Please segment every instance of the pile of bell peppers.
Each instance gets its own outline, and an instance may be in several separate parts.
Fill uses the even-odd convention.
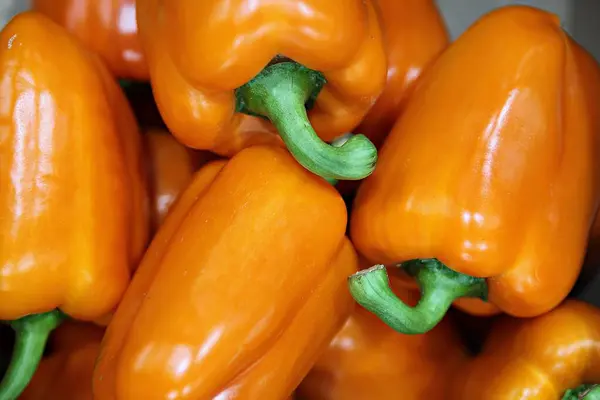
[[[482,16],[452,43],[435,0],[202,0],[33,0],[32,10],[16,15],[0,33],[0,371],[0,400],[32,399],[97,400],[171,399],[344,400],[430,399],[437,400],[600,400],[600,308],[569,296],[575,284],[589,284],[600,256],[600,65],[562,29],[557,16],[529,6],[504,6]]]

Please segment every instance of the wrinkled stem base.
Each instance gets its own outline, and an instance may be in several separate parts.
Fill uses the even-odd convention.
[[[14,348],[12,358],[8,369],[0,384],[0,400],[16,400],[25,389],[33,376],[42,357],[49,334],[66,318],[59,310],[54,310],[46,313],[31,315],[21,318],[10,323],[16,334]]]
[[[349,277],[349,286],[351,294],[360,305],[376,315],[384,322],[396,331],[406,334],[422,334],[434,328],[444,316],[454,300],[463,297],[477,297],[487,300],[487,284],[485,280],[458,273],[448,268],[436,259],[421,259],[407,262],[400,265],[405,271],[415,278],[421,290],[421,298],[415,307],[408,306],[394,294],[390,286],[389,280],[385,266],[377,265],[366,270],[361,271]]]
[[[268,66],[252,80],[236,90],[237,111],[267,118],[273,123],[290,152],[299,163],[311,172],[326,179],[353,180],[363,179],[373,172],[377,159],[377,150],[370,140],[363,135],[355,135],[338,147],[323,142],[315,132],[308,119],[306,107],[310,107],[325,83],[324,77],[318,72],[311,70],[293,62],[282,62]]]

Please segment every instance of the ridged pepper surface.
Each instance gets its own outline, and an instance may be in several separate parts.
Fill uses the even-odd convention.
[[[88,51],[62,28],[40,13],[28,12],[16,16],[0,33],[1,136],[0,141],[0,208],[3,212],[0,222],[0,319],[8,320],[18,334],[12,363],[0,386],[0,399],[14,399],[22,391],[33,374],[42,354],[48,334],[66,316],[87,321],[97,320],[113,311],[128,285],[131,272],[137,265],[146,246],[149,225],[145,170],[142,161],[142,141],[133,115],[121,90],[97,56]]]

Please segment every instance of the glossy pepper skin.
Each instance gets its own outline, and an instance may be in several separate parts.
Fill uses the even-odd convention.
[[[182,191],[189,185],[196,170],[207,162],[215,158],[211,153],[196,151],[182,145],[167,131],[160,129],[152,128],[143,133],[146,147],[148,172],[150,180],[151,214],[153,231],[157,230],[162,223],[168,211]]]
[[[126,78],[138,80],[149,80],[147,65],[137,35],[136,9],[135,0],[33,0],[32,5],[33,10],[43,13],[62,26],[84,43],[87,47],[100,55],[114,75],[120,78]]]
[[[92,324],[73,321],[67,321],[54,331],[49,340],[51,354],[42,360],[37,371],[28,387],[18,399],[22,400],[46,400],[50,399],[73,400],[92,400],[92,378],[95,361],[98,355],[104,330]]]
[[[296,391],[299,399],[316,400],[384,400],[400,398],[408,400],[435,399],[444,399],[450,389],[455,369],[462,365],[466,355],[459,336],[451,320],[445,319],[431,331],[425,334],[415,336],[399,334],[386,325],[375,316],[363,308],[358,307],[345,324]],[[417,304],[419,297],[418,291],[408,290],[392,281],[394,292],[411,305]]]
[[[420,82],[404,112],[383,146],[377,170],[359,189],[351,218],[351,236],[358,250],[370,260],[384,264],[401,263],[403,268],[416,277],[427,298],[415,308],[406,307],[387,290],[385,268],[376,267],[349,279],[354,298],[402,332],[421,333],[431,328],[457,297],[480,297],[512,316],[531,317],[550,311],[568,295],[579,273],[591,225],[596,214],[599,198],[600,148],[599,144],[600,118],[600,73],[597,63],[561,29],[557,17],[536,8],[513,6],[495,10],[479,20],[438,58]],[[368,289],[368,281],[378,288]]]
[[[434,0],[374,0],[373,2],[380,15],[387,60],[388,61],[387,80],[384,91],[370,110],[355,132],[364,134],[379,147],[406,105],[406,101],[412,92],[416,82],[423,72],[432,62],[449,45],[449,35],[442,17]]]
[[[483,400],[559,400],[568,389],[574,389],[585,383],[592,384],[600,382],[600,311],[591,305],[575,300],[568,300],[552,311],[539,317],[528,319],[520,319],[503,316],[494,324],[481,352],[466,364],[456,375],[455,399],[477,398]]]
[[[108,328],[94,376],[94,393],[97,399],[130,399],[168,397],[179,399],[240,398],[280,399],[289,396],[351,312],[354,304],[345,284],[346,277],[357,269],[357,258],[352,246],[345,237],[346,211],[341,197],[328,183],[301,168],[286,151],[280,148],[256,146],[242,151],[229,161],[214,161],[202,167],[172,208],[154,239],[135,277]]]
[[[364,136],[358,135],[339,149],[327,145],[320,140],[330,141],[350,131],[357,126],[383,90],[386,73],[386,59],[377,16],[370,0],[287,0],[276,2],[261,0],[250,3],[244,0],[225,1],[221,0],[137,0],[137,15],[140,39],[147,58],[152,85],[159,109],[170,131],[185,145],[229,156],[249,145],[272,143],[280,140],[265,129],[264,122],[244,114],[260,115],[271,120],[294,157],[304,166],[325,178],[346,179],[360,179],[373,171],[377,151]],[[308,102],[308,117],[304,105]]]
[[[0,209],[5,210],[0,221],[0,249],[2,284],[0,288],[0,319],[10,321],[17,334],[17,345],[11,369],[0,386],[0,399],[11,398],[28,379],[25,375],[33,373],[48,333],[62,318],[62,312],[76,319],[91,321],[106,315],[114,309],[128,285],[130,273],[144,251],[148,234],[148,207],[141,141],[135,121],[121,90],[97,57],[86,50],[62,28],[41,14],[30,12],[15,17],[0,33],[0,77],[2,84],[2,134],[0,150]]]

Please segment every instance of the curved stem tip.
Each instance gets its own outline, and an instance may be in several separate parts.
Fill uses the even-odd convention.
[[[326,179],[347,180],[357,180],[365,178],[373,172],[377,159],[377,150],[371,141],[363,135],[355,135],[338,147],[330,145],[320,139],[309,122],[306,110],[313,102],[325,83],[325,79],[322,74],[302,66],[294,62],[282,62],[268,66],[249,82],[236,90],[237,111],[267,118],[273,123],[290,152],[299,163],[310,171]]]

